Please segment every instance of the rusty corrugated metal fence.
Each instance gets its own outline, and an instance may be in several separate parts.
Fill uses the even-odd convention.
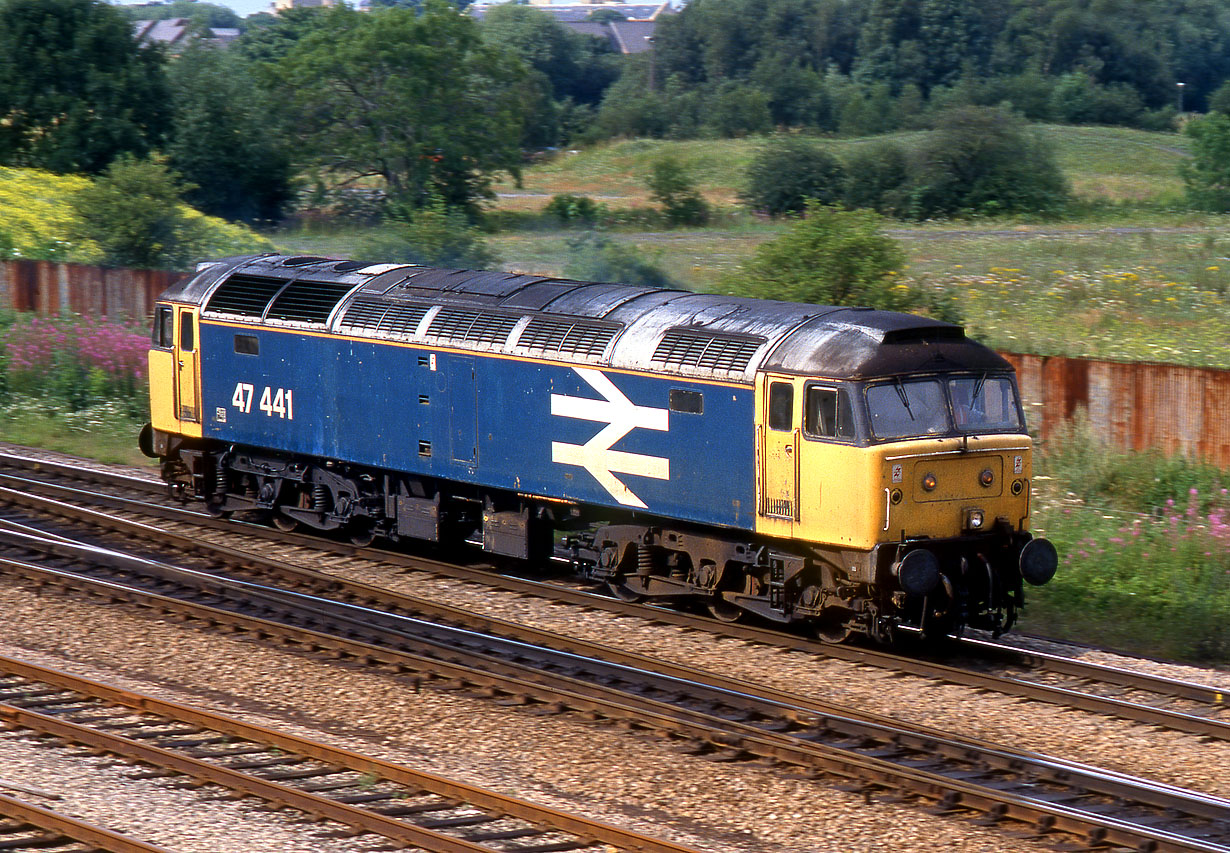
[[[112,269],[95,266],[26,260],[0,261],[0,305],[21,311],[52,315],[67,311],[85,316],[104,316],[142,321],[150,315],[156,298],[169,286],[183,277],[187,273],[155,270]]]
[[[1230,370],[1188,367],[1153,363],[1131,363],[1002,353],[1016,368],[1031,430],[1045,440],[1052,437],[1083,408],[1087,412],[1091,431],[1114,447],[1126,450],[1156,449],[1166,453],[1207,460],[1222,467],[1230,467]]]
[[[1081,409],[1086,410],[1092,431],[1113,446],[1127,450],[1155,449],[1202,459],[1230,468],[1230,370],[1002,353],[1016,368],[1031,430],[1045,440],[1054,437]],[[0,306],[46,314],[68,311],[86,316],[107,316],[144,322],[161,292],[187,274],[182,272],[117,269],[39,261],[14,260],[0,262]]]

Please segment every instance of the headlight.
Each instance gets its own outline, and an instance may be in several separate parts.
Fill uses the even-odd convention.
[[[933,590],[940,583],[939,561],[933,553],[925,549],[918,549],[907,554],[893,566],[893,572],[902,588],[908,594],[922,596]]]
[[[975,508],[964,510],[964,526],[966,530],[977,531],[983,529],[985,521],[984,510]]]

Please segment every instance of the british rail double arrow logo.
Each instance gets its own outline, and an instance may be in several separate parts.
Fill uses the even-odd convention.
[[[646,504],[614,474],[630,474],[669,481],[669,458],[611,450],[613,446],[636,427],[669,432],[669,409],[639,406],[632,403],[605,374],[593,368],[573,368],[580,377],[602,396],[602,400],[551,394],[551,415],[586,420],[607,424],[582,446],[552,441],[552,462],[583,467],[622,505],[647,509]]]

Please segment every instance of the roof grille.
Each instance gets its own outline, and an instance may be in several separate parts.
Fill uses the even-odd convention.
[[[519,346],[544,353],[556,353],[588,357],[600,357],[621,327],[616,325],[539,317],[535,317],[528,324],[519,339]]]
[[[318,324],[324,324],[334,308],[355,285],[348,283],[322,282],[307,280],[297,280],[288,285],[275,299],[269,310],[267,319],[297,321]]]
[[[521,318],[516,315],[505,315],[466,309],[444,307],[433,318],[428,334],[442,340],[460,341],[493,345],[505,343],[509,335]]]
[[[765,338],[722,335],[713,333],[680,329],[673,329],[666,332],[654,353],[652,361],[675,367],[692,367],[705,370],[726,371],[745,371],[755,353],[764,342]]]
[[[382,337],[402,339],[414,336],[421,321],[431,307],[427,305],[405,305],[391,304],[380,299],[358,298],[349,306],[338,326],[339,332],[371,337]]]
[[[285,279],[239,274],[234,274],[219,285],[212,295],[205,312],[235,316],[261,318],[269,302],[286,283]]]

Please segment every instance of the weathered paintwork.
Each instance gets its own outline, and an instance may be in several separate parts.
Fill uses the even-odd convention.
[[[201,323],[204,436],[218,440],[346,461],[556,499],[631,509],[721,526],[751,529],[754,523],[753,394],[750,388],[479,353],[205,321]],[[670,391],[686,390],[703,395],[703,414],[670,411]],[[266,387],[272,407],[279,392],[291,394],[290,413],[261,409]],[[259,355],[236,353],[235,335],[256,336]]]

